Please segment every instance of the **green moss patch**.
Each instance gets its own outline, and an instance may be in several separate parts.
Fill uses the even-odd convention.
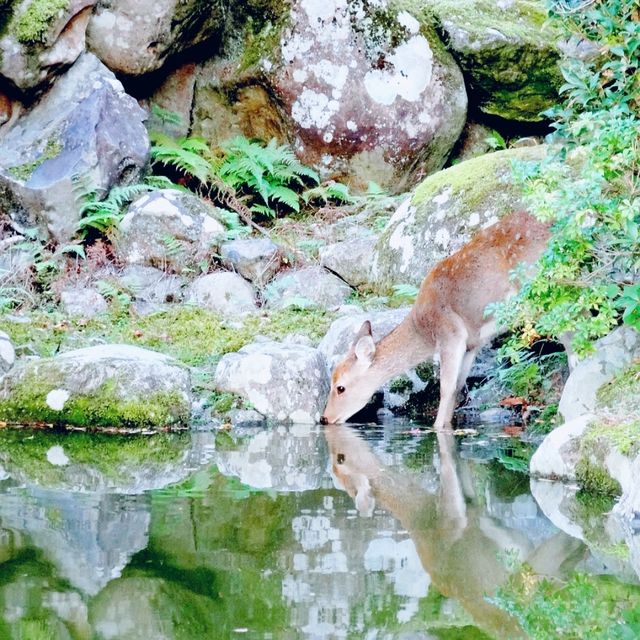
[[[462,197],[467,207],[471,210],[485,203],[490,202],[495,191],[502,181],[506,183],[501,188],[509,188],[510,184],[511,162],[516,161],[537,161],[542,159],[546,151],[543,146],[498,151],[465,161],[449,168],[433,174],[427,178],[415,189],[412,199],[412,203],[417,206],[439,194],[446,189],[451,189],[452,198]]]
[[[600,407],[612,409],[617,413],[624,412],[640,412],[639,404],[640,392],[640,362],[636,362],[622,371],[609,382],[601,387],[597,393],[597,399]]]
[[[607,496],[617,496],[621,494],[621,489],[620,484],[607,473],[602,465],[585,457],[580,460],[576,465],[576,478],[578,483],[583,490]]]
[[[34,161],[20,165],[9,167],[8,172],[18,179],[26,182],[41,165],[45,162],[59,155],[62,150],[62,144],[57,137],[52,137],[47,142],[43,151]]]
[[[32,0],[25,12],[20,15],[12,25],[12,29],[18,41],[24,45],[46,44],[49,27],[52,21],[61,15],[69,6],[69,0]]]

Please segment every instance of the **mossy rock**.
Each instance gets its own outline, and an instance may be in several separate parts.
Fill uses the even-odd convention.
[[[477,157],[431,175],[415,188],[411,195],[398,209],[390,220],[377,243],[374,254],[373,277],[379,290],[387,292],[396,284],[419,285],[426,273],[439,261],[461,248],[476,231],[496,221],[506,214],[523,209],[522,192],[514,183],[511,166],[515,162],[540,161],[546,153],[546,147],[541,146],[504,150]]]
[[[22,361],[3,379],[0,388],[0,420],[22,424],[46,423],[85,428],[157,429],[188,424],[191,407],[190,373],[167,356],[128,345],[103,345],[70,352],[51,358]]]
[[[558,92],[562,79],[558,63],[561,54],[558,47],[559,33],[546,21],[547,15],[544,3],[539,0],[512,0],[501,2],[490,0],[427,0],[426,5],[434,15],[447,44],[467,78],[471,101],[485,113],[511,120],[533,122],[542,120],[541,112],[557,103]]]

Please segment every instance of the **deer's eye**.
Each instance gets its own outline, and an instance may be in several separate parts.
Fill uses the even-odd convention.
[[[336,387],[336,390],[339,395],[345,392],[345,387],[340,385]]]

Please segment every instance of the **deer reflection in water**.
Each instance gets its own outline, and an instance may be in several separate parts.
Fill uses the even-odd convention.
[[[453,431],[436,431],[440,468],[440,488],[436,494],[427,493],[416,474],[399,472],[385,466],[353,428],[342,425],[327,425],[324,432],[330,452],[331,470],[335,483],[352,497],[360,516],[371,516],[377,506],[389,511],[410,534],[424,569],[430,575],[433,586],[446,597],[456,599],[473,618],[476,625],[495,638],[524,637],[515,620],[488,602],[486,597],[495,594],[497,588],[506,581],[510,571],[500,559],[501,552],[514,551],[538,573],[557,576],[566,574],[580,558],[583,544],[560,531],[535,547],[523,534],[505,527],[490,517],[478,503],[469,470],[458,462]]]

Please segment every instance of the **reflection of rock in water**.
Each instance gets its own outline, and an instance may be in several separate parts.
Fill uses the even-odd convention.
[[[234,450],[222,450],[215,453],[213,460],[222,474],[238,477],[241,482],[255,488],[270,489],[281,491],[304,491],[319,488],[325,475],[326,459],[326,445],[321,432],[317,427],[306,425],[293,425],[288,427],[281,426],[271,429],[245,430],[251,436],[245,440]]]
[[[74,464],[73,459],[65,467],[57,467],[51,483],[55,488],[42,488],[43,480],[52,478],[46,457],[40,460],[30,457],[31,466],[21,467],[8,460],[2,462],[11,480],[5,480],[0,490],[0,526],[26,536],[32,545],[41,549],[45,556],[74,587],[88,595],[95,595],[111,580],[119,576],[133,554],[147,546],[150,517],[149,497],[142,492],[166,486],[184,479],[210,458],[213,450],[213,433],[196,433],[191,436],[171,441],[172,459],[164,462],[151,459],[155,451],[149,450],[149,460],[128,461],[125,456],[109,467],[87,464]]]
[[[59,574],[67,579],[75,588],[89,595],[97,594],[111,579],[119,576],[133,554],[146,547],[150,517],[148,500],[145,496],[131,497],[113,495],[81,494],[32,488],[27,490],[16,490],[5,494],[0,502],[0,520],[3,526],[27,535],[33,545],[42,549],[48,559],[57,567]]]
[[[427,596],[430,578],[423,568],[412,540],[396,519],[383,510],[376,510],[370,518],[358,517],[351,498],[345,494],[334,497],[326,495],[322,508],[298,516],[291,522],[297,545],[294,549],[290,565],[283,579],[282,594],[291,607],[290,626],[303,630],[305,637],[320,638],[346,637],[353,628],[354,609],[362,622],[376,619],[376,612],[384,609],[396,612],[397,622],[407,622],[418,611],[419,600]]]

